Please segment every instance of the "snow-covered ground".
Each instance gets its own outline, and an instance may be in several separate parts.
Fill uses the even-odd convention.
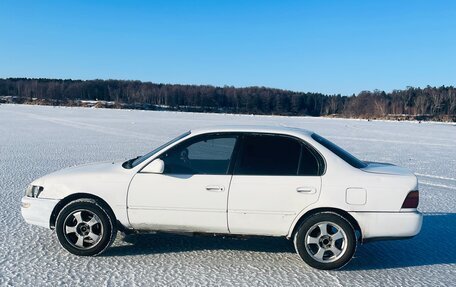
[[[94,109],[11,105],[0,105],[0,285],[78,285],[110,286],[155,285],[292,286],[298,285],[309,286],[430,286],[455,285],[456,279],[456,125],[426,123],[361,121],[336,119],[275,117]],[[26,224],[20,214],[20,200],[28,183],[38,177],[65,167],[89,162],[130,158],[144,153],[176,135],[192,128],[219,124],[238,124],[287,125],[311,129],[334,141],[363,159],[397,164],[413,170],[419,176],[421,201],[419,209],[425,214],[422,232],[412,240],[369,243],[359,247],[353,260],[345,269],[338,271],[319,271],[306,266],[294,252],[292,244],[285,239],[275,238],[227,239],[216,237],[194,237],[175,235],[146,235],[128,236],[124,241],[119,237],[110,249],[101,256],[92,258],[76,257],[62,249],[51,231]]]

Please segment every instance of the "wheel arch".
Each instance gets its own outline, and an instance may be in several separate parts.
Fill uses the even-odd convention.
[[[68,196],[60,200],[54,208],[51,214],[50,221],[50,228],[54,230],[57,217],[61,210],[69,203],[75,200],[80,199],[94,199],[106,209],[106,211],[110,213],[109,215],[112,216],[114,223],[118,223],[116,224],[119,225],[116,218],[115,214],[112,209],[106,201],[99,197],[95,195],[87,193],[76,193],[74,194],[68,195]]]
[[[317,213],[322,212],[331,212],[335,213],[349,221],[355,230],[355,232],[359,232],[359,236],[358,240],[362,242],[362,231],[356,219],[346,211],[343,210],[338,208],[328,207],[320,207],[318,208],[312,209],[303,214],[295,224],[292,229],[292,232],[286,237],[289,238],[293,238],[297,231],[300,225],[311,216]]]

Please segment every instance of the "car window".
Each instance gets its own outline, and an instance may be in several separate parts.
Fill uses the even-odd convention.
[[[320,169],[320,164],[315,154],[310,148],[305,145],[302,145],[301,158],[299,166],[299,175],[310,176],[317,176],[321,175],[323,171],[321,167]]]
[[[245,135],[242,141],[241,153],[238,164],[236,165],[235,174],[242,175],[297,175],[299,162],[301,151],[301,143],[293,138],[283,136],[267,135]]]
[[[170,150],[161,158],[164,162],[165,166],[164,174],[212,174],[216,175],[223,174],[227,174],[232,154],[236,143],[237,137],[235,136],[205,136],[202,138],[196,139],[191,139],[187,142],[182,144],[177,147]]]
[[[360,160],[332,142],[315,133],[314,132],[311,136],[313,139],[328,149],[346,162],[352,166],[356,168],[363,168],[367,166],[368,165],[364,162]]]
[[[189,131],[156,148],[150,152],[142,156],[140,156],[134,159],[129,160],[123,163],[122,167],[129,169],[134,167],[143,162],[161,150],[187,136],[191,133]]]

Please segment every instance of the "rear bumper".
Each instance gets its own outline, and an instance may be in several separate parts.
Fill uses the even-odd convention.
[[[25,221],[30,224],[41,226],[46,228],[50,228],[50,218],[53,210],[59,201],[60,200],[45,199],[26,197],[24,196],[21,201],[21,213]]]
[[[361,229],[362,237],[363,241],[367,241],[389,239],[403,239],[410,238],[416,235],[420,232],[422,224],[422,214],[417,211],[410,212],[349,212],[357,221]]]

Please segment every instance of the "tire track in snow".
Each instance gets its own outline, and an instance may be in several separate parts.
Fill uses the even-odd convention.
[[[414,174],[418,176],[418,177],[427,178],[431,180],[433,179],[437,181],[443,181],[444,183],[439,183],[432,181],[419,181],[419,184],[421,184],[434,187],[438,187],[452,190],[456,190],[456,186],[451,184],[450,185],[446,184],[444,184],[448,182],[445,181],[456,182],[456,178],[447,177],[435,175],[416,173]]]
[[[415,175],[423,177],[438,179],[454,181],[456,181],[456,178],[445,177],[441,176],[431,175],[427,174],[415,173]]]
[[[456,186],[451,186],[442,184],[438,184],[429,182],[421,182],[423,181],[419,182],[419,184],[431,186],[436,187],[444,188],[454,190],[456,190]]]

